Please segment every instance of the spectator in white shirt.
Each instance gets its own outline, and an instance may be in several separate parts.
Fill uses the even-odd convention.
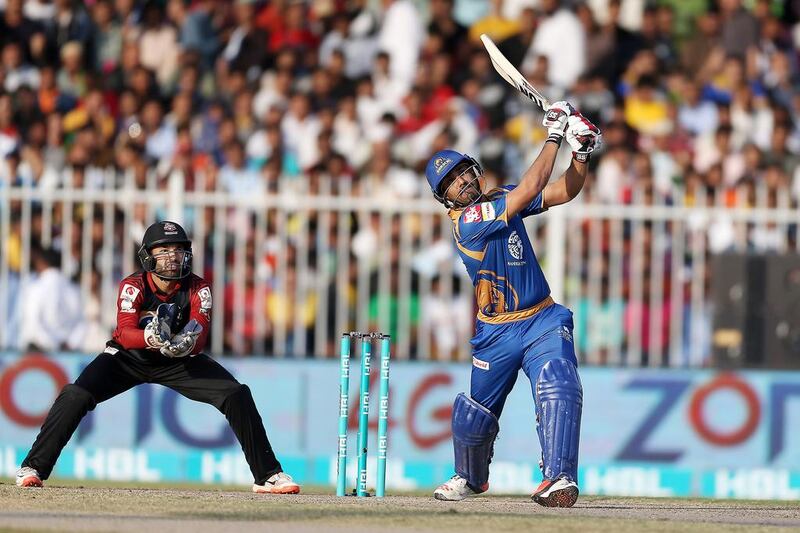
[[[546,15],[541,22],[523,62],[523,70],[527,70],[533,67],[538,56],[545,56],[548,60],[549,69],[548,76],[549,81],[561,89],[567,89],[571,87],[582,73],[586,62],[585,31],[577,16],[569,8],[561,8],[561,0],[541,0],[541,8]]]
[[[380,50],[387,52],[390,57],[390,71],[392,78],[405,88],[405,93],[411,88],[423,39],[423,26],[415,6],[410,0],[382,0],[385,10],[378,41]]]
[[[358,118],[355,98],[347,96],[340,101],[333,125],[334,137],[334,147],[336,151],[344,155],[349,165],[354,168],[361,168],[368,160],[370,156],[370,145],[365,140],[364,130]]]
[[[262,118],[272,108],[276,108],[285,109],[288,105],[293,79],[292,74],[287,70],[283,69],[276,71],[269,71],[262,76],[259,89],[253,99],[253,112],[257,118]]]
[[[23,57],[21,48],[19,44],[13,41],[8,43],[3,47],[2,54],[2,67],[5,73],[4,87],[7,92],[16,92],[21,86],[26,85],[37,90],[40,82],[40,75],[39,70],[23,63]]]
[[[331,26],[331,30],[326,33],[320,44],[318,53],[319,63],[321,66],[326,68],[329,66],[332,55],[335,50],[341,50],[344,48],[348,32],[350,22],[346,13],[339,13],[332,16]]]
[[[311,113],[310,102],[308,96],[302,93],[296,93],[291,97],[289,108],[282,121],[282,131],[287,149],[295,153],[301,169],[306,169],[316,163],[318,156],[316,144],[316,140],[321,130],[321,126],[317,117]]]
[[[402,101],[408,92],[408,88],[405,83],[392,76],[391,57],[387,52],[383,51],[377,54],[375,60],[372,75],[373,89],[375,96],[385,111],[402,109]]]
[[[32,270],[34,274],[23,289],[20,341],[20,348],[27,350],[36,350],[47,352],[62,350],[76,350],[81,346],[85,330],[84,311],[78,287],[64,275],[57,266],[59,262],[59,254],[51,249],[46,249],[34,241],[31,247]]]
[[[219,172],[219,180],[224,190],[234,195],[245,197],[263,193],[264,191],[264,184],[259,173],[256,171],[247,167],[245,163],[244,149],[241,143],[237,140],[229,143],[225,148],[225,156],[226,162]]]
[[[165,22],[163,9],[159,4],[152,2],[145,6],[143,15],[144,29],[139,41],[140,58],[142,65],[154,71],[160,84],[165,85],[171,81],[178,67],[178,62],[180,51],[178,40],[178,34],[175,28]]]
[[[718,125],[718,117],[717,108],[715,104],[709,101],[700,99],[700,88],[693,81],[688,81],[684,87],[684,100],[681,104],[678,111],[678,123],[683,129],[692,135],[706,135],[714,132]]]
[[[164,122],[163,117],[163,111],[160,102],[152,98],[144,104],[142,111],[142,125],[147,137],[145,145],[145,150],[147,155],[157,161],[165,158],[170,159],[174,153],[177,139],[177,132],[174,126]]]

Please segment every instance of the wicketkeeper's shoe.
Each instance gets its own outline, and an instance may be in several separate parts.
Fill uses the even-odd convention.
[[[19,487],[42,487],[43,483],[37,470],[30,467],[20,467],[16,473],[16,485]]]
[[[438,500],[447,501],[461,501],[468,497],[479,494],[488,490],[488,483],[482,487],[482,490],[477,491],[468,485],[467,480],[458,475],[454,475],[453,477],[438,487],[434,492],[434,498]]]
[[[564,477],[561,477],[554,480],[544,480],[531,496],[532,500],[545,507],[572,507],[577,501],[579,493],[578,487],[576,483]]]
[[[300,486],[292,480],[291,476],[283,472],[278,472],[269,478],[263,485],[255,484],[251,487],[254,493],[267,494],[298,494],[300,491]]]

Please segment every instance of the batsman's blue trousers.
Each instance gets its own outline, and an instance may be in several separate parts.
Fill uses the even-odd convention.
[[[573,328],[572,312],[562,305],[552,304],[528,319],[500,324],[490,324],[478,320],[475,335],[471,341],[473,349],[473,362],[470,394],[473,399],[490,410],[495,416],[500,417],[507,397],[515,383],[521,367],[531,382],[532,393],[535,397],[536,381],[543,366],[548,360],[561,358],[569,360],[577,366],[572,334]]]

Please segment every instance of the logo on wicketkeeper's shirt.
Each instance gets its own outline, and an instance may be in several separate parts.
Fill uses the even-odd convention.
[[[140,291],[141,290],[132,285],[125,283],[120,292],[120,311],[123,312],[130,313],[134,312],[133,307],[134,302]]]
[[[205,315],[208,315],[212,307],[212,297],[211,292],[209,287],[204,287],[198,291],[198,296],[200,300],[200,312]]]

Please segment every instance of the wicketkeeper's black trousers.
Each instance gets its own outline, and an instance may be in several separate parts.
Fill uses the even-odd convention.
[[[263,484],[268,478],[282,469],[272,449],[249,388],[239,382],[221,365],[205,354],[154,363],[144,362],[121,350],[114,354],[102,353],[87,366],[74,383],[64,387],[52,406],[32,447],[22,465],[35,468],[43,479],[48,478],[63,448],[68,442],[84,416],[98,404],[143,383],[156,383],[170,388],[190,399],[213,405],[224,414],[239,441],[256,483]]]

